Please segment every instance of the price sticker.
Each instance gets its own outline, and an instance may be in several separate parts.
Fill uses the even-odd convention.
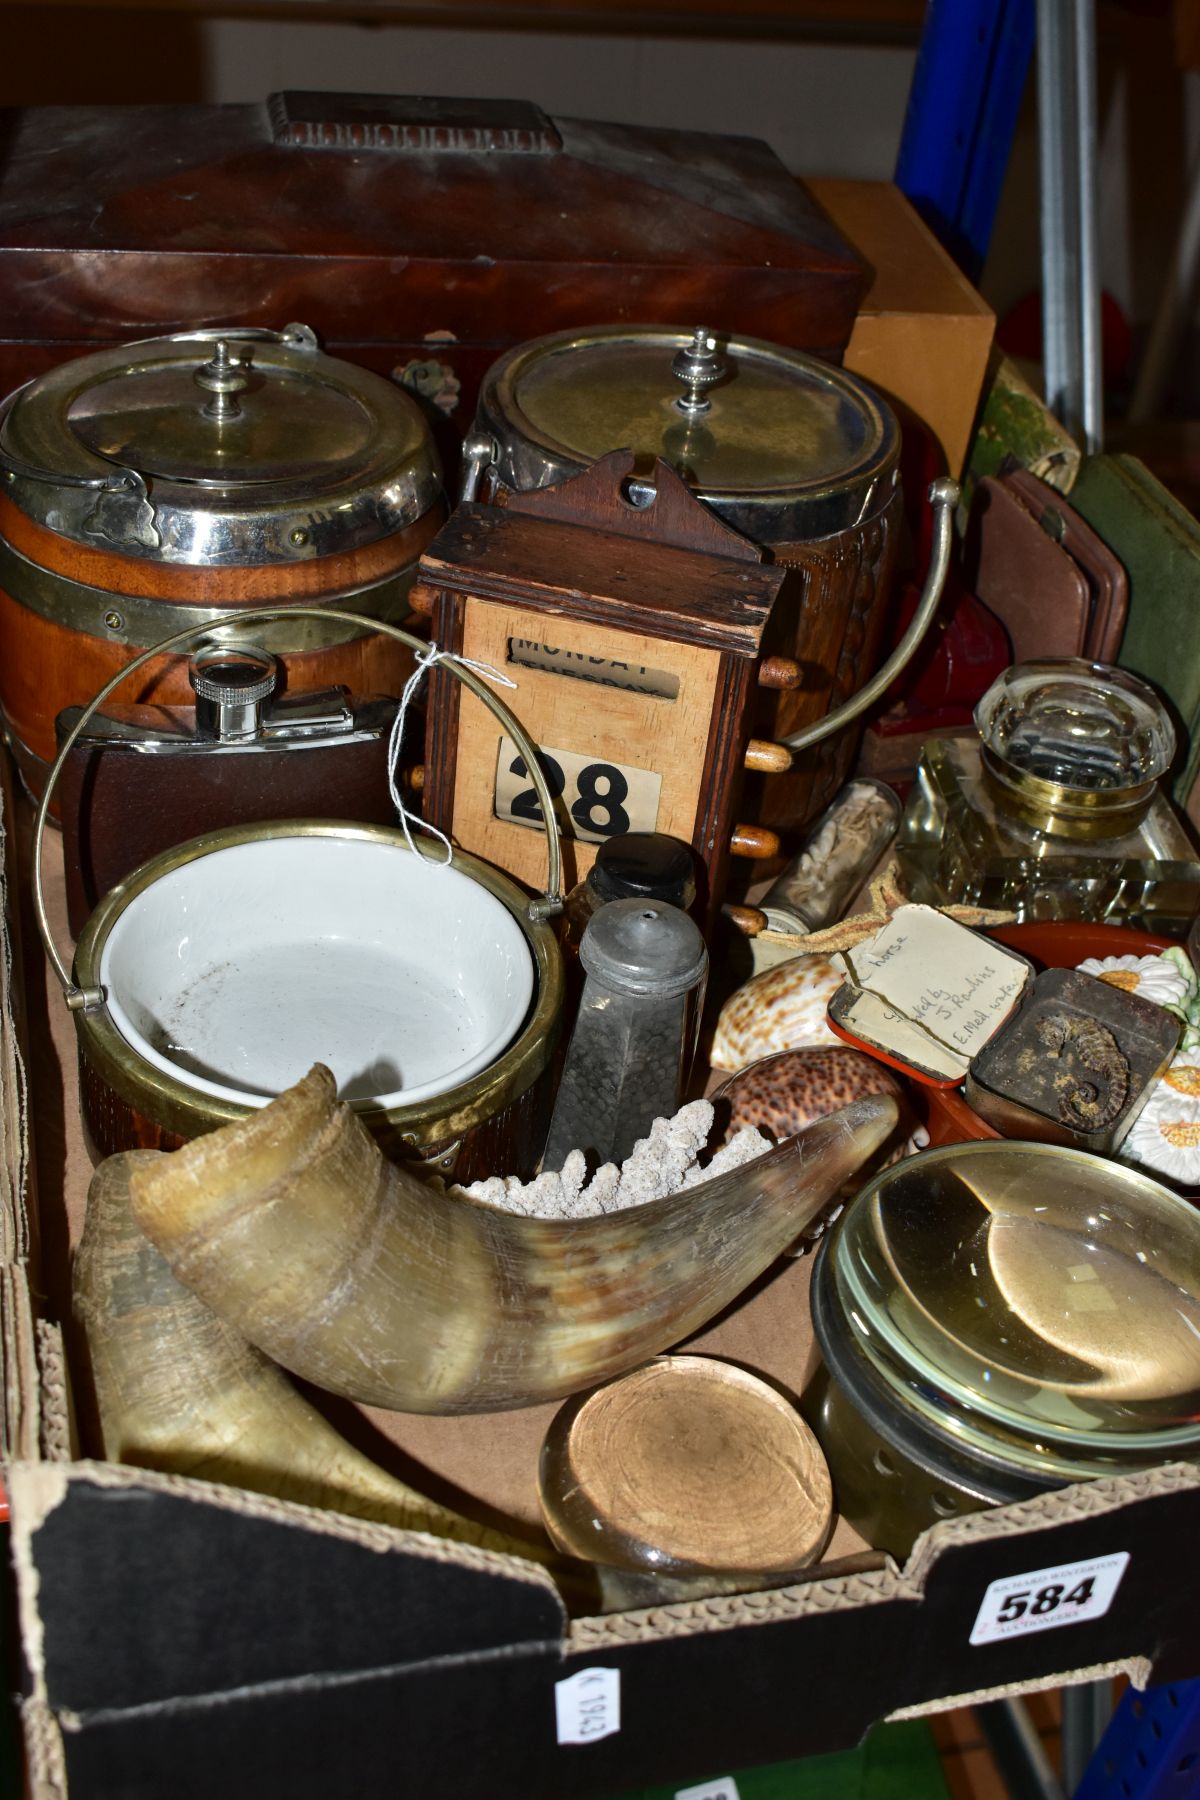
[[[970,1635],[970,1644],[978,1645],[1101,1617],[1109,1610],[1130,1558],[1126,1551],[998,1579],[988,1586]]]
[[[620,1731],[620,1669],[594,1666],[554,1684],[558,1744],[586,1744]]]
[[[599,842],[634,831],[656,830],[661,782],[659,773],[545,746],[538,752],[561,833],[588,842]],[[523,757],[511,739],[501,738],[496,771],[494,810],[497,818],[539,830],[544,828],[540,803]]]
[[[724,1776],[711,1781],[676,1791],[674,1800],[740,1800],[739,1790],[733,1776]]]

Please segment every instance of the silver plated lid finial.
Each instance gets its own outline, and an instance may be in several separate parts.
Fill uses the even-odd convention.
[[[711,402],[704,391],[721,380],[725,373],[725,361],[716,349],[716,342],[705,327],[697,327],[692,342],[678,351],[672,361],[672,373],[685,387],[685,392],[674,399],[675,408],[690,418],[705,414],[711,409]]]
[[[196,384],[213,396],[203,408],[204,416],[222,422],[240,417],[241,408],[236,396],[250,384],[247,372],[248,356],[239,357],[231,353],[227,341],[219,338],[215,344],[213,356],[196,370],[193,378]]]

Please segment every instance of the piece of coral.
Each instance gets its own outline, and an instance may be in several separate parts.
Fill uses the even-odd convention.
[[[712,1133],[714,1110],[710,1102],[701,1099],[684,1106],[670,1119],[656,1119],[647,1138],[640,1139],[623,1165],[604,1164],[589,1178],[585,1155],[579,1148],[569,1153],[561,1172],[541,1174],[525,1184],[515,1177],[493,1177],[453,1191],[512,1213],[545,1218],[583,1218],[639,1205],[695,1185],[756,1159],[771,1146],[758,1130],[742,1129],[702,1167],[698,1159]]]

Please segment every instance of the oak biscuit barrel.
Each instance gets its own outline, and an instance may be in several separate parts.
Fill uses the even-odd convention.
[[[778,636],[769,649],[799,664],[799,686],[770,696],[771,712],[759,725],[763,735],[779,740],[833,711],[864,683],[879,663],[900,522],[899,427],[890,409],[866,384],[832,365],[762,340],[656,326],[613,326],[545,336],[513,349],[493,366],[482,385],[474,435],[467,444],[467,482],[482,481],[481,498],[557,484],[611,450],[630,447],[640,459],[665,458],[720,518],[808,578],[784,589],[777,606]],[[818,814],[847,777],[858,735],[851,727],[800,755],[791,772],[756,778],[755,817],[775,827],[796,829]]]
[[[224,638],[236,642],[238,612],[254,606],[322,601],[390,622],[404,619],[417,559],[445,516],[440,467],[422,414],[412,398],[377,375],[324,355],[308,327],[293,324],[281,332],[245,329],[183,333],[106,350],[57,367],[9,398],[0,425],[0,705],[6,732],[28,785],[39,793],[55,751],[54,718],[65,707],[84,702],[144,647],[219,614]],[[357,692],[398,693],[412,665],[410,652],[371,631],[327,621],[288,621],[286,617],[253,635],[256,644],[282,658],[285,685],[292,693],[340,683]],[[149,664],[121,697],[126,703],[191,703],[185,660],[166,656]]]

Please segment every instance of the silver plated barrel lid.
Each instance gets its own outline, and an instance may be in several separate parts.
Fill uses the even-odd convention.
[[[546,336],[518,346],[493,366],[482,386],[477,417],[478,434],[493,441],[495,475],[502,486],[520,491],[560,482],[616,448],[631,448],[642,458],[664,457],[726,522],[764,544],[814,539],[855,527],[885,503],[897,480],[900,433],[892,411],[869,387],[844,371],[799,352],[755,339],[650,325],[605,327]]]
[[[387,379],[322,353],[310,328],[292,324],[280,332],[245,327],[186,333],[120,346],[61,365],[20,389],[7,403],[0,429],[0,463],[6,497],[26,516],[66,539],[155,561],[204,566],[288,563],[357,549],[411,526],[435,505],[441,492],[440,468],[428,429],[416,403]]]
[[[1057,1146],[999,1141],[948,1146],[904,1161],[870,1182],[847,1211],[829,1254],[833,1287],[858,1349],[904,1405],[965,1444],[984,1450],[1002,1443],[1026,1465],[1066,1469],[1101,1452],[1152,1459],[1200,1450],[1200,1212],[1152,1180],[1115,1162]]]

